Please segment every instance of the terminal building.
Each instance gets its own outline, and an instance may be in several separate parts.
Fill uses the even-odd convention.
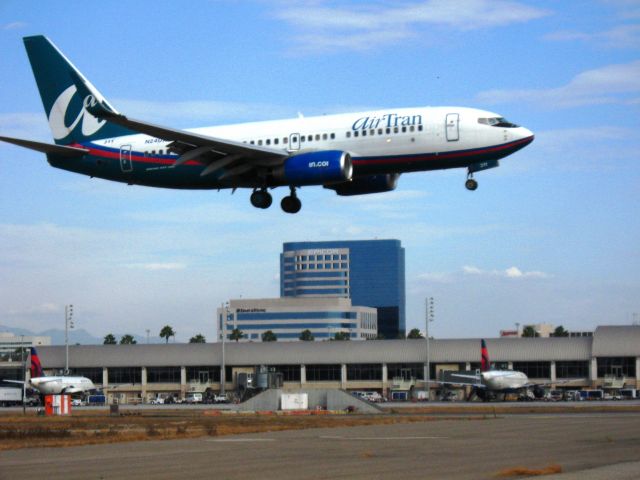
[[[333,241],[293,242],[285,243],[280,258],[280,297],[317,298],[323,297],[350,298],[353,305],[372,307],[377,309],[378,333],[385,339],[404,338],[406,333],[405,320],[405,252],[399,240],[363,240],[359,241]]]
[[[255,372],[256,367],[264,366],[282,375],[284,389],[315,389],[338,388],[348,390],[373,390],[394,398],[394,393],[425,389],[427,353],[425,340],[414,340],[306,342],[233,342],[201,344],[111,345],[69,346],[69,361],[73,374],[86,376],[105,391],[109,402],[116,400],[121,403],[146,402],[158,395],[174,395],[183,396],[192,391],[219,390],[224,356],[226,391],[234,390],[239,373]],[[533,382],[559,382],[557,387],[563,389],[624,388],[640,388],[640,326],[601,326],[596,329],[592,337],[506,338],[487,339],[490,358],[497,367],[524,371]],[[472,370],[480,366],[480,339],[433,339],[429,343],[430,377],[436,379],[442,371],[459,370]],[[39,347],[40,360],[47,373],[55,373],[63,369],[65,364],[65,346]],[[23,374],[19,370],[16,374],[20,379]]]
[[[360,340],[375,339],[377,335],[377,309],[352,305],[349,298],[283,298],[230,300],[227,306],[217,309],[219,339],[222,340],[222,332],[225,332],[228,341],[235,328],[243,333],[239,341],[260,342],[265,332],[271,331],[279,341],[292,341],[299,340],[303,331],[308,330],[313,340],[325,340],[334,339],[337,334],[347,335],[350,340]]]

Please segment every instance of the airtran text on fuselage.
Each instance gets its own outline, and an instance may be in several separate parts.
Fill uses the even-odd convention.
[[[405,126],[413,126],[422,125],[422,115],[412,115],[404,116],[393,113],[388,113],[381,116],[372,116],[362,117],[358,119],[353,123],[352,128],[353,131],[361,130],[374,129],[379,127],[386,128]]]

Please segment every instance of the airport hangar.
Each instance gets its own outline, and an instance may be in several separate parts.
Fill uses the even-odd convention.
[[[375,390],[387,395],[394,390],[412,388],[423,391],[426,370],[427,344],[426,340],[372,340],[357,341],[225,343],[226,391],[234,390],[236,373],[253,372],[256,366],[266,365],[283,374],[283,389],[337,388],[351,390]],[[69,346],[69,364],[71,373],[86,376],[104,390],[109,402],[130,403],[145,402],[159,395],[177,394],[183,398],[188,391],[219,390],[223,343],[204,344],[154,344]],[[487,339],[490,358],[495,365],[525,372],[533,382],[573,380],[557,388],[577,389],[606,388],[611,381],[622,382],[626,388],[640,388],[640,326],[601,326],[596,329],[592,337],[510,338]],[[480,339],[433,339],[429,341],[430,378],[437,378],[440,370],[468,370],[479,368]],[[60,371],[65,365],[65,346],[41,346],[38,352],[46,372]],[[416,380],[412,383],[398,379],[408,373]]]

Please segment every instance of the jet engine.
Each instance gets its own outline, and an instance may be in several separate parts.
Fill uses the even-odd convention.
[[[353,170],[351,156],[346,152],[335,150],[321,151],[303,153],[289,157],[283,165],[274,170],[273,175],[276,179],[283,181],[287,184],[299,186],[304,185],[314,185],[338,183],[347,181],[351,179]]]
[[[338,195],[347,196],[386,192],[391,191],[395,189],[397,185],[399,174],[381,174],[355,178],[351,181],[332,185],[324,186],[327,188],[334,190]]]

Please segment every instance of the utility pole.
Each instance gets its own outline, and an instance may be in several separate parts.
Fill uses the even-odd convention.
[[[429,323],[433,321],[435,316],[434,313],[434,301],[433,297],[428,297],[430,298],[426,298],[425,305],[425,328],[426,350],[426,356],[425,383],[425,389],[427,397],[427,401],[430,400],[430,351],[429,328]]]
[[[67,375],[69,374],[69,351],[68,330],[74,328],[73,317],[73,305],[65,305],[65,343],[66,357],[64,374]]]
[[[150,329],[146,329],[146,343],[149,344],[149,341]]]

